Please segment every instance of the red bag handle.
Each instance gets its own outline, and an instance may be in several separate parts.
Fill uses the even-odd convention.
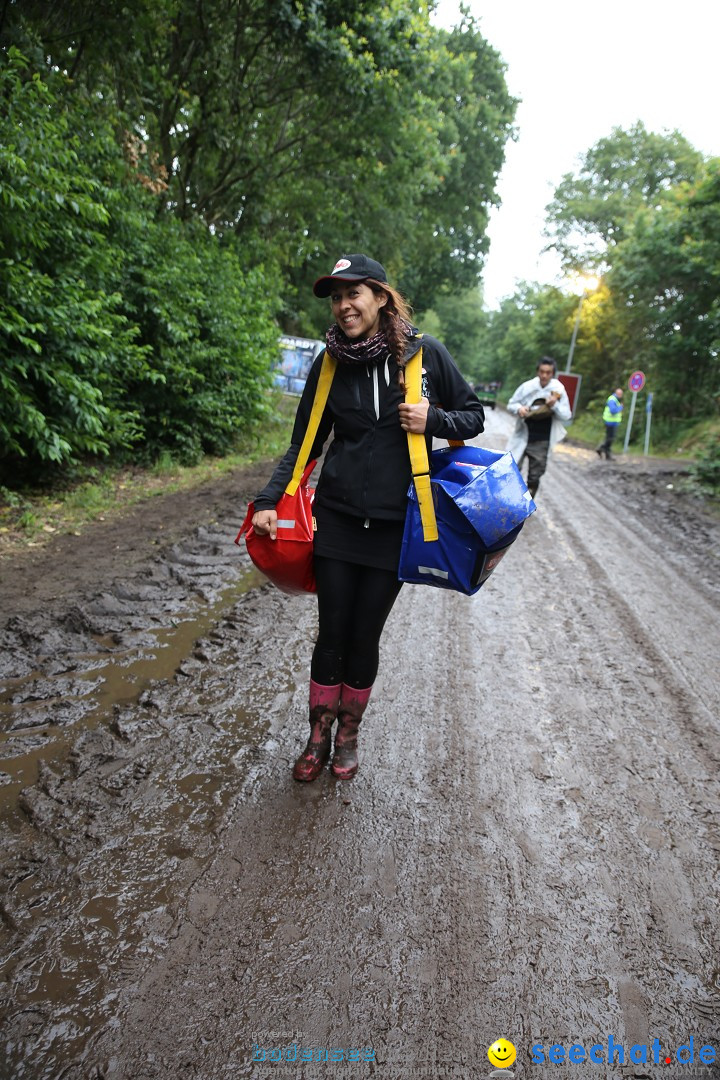
[[[249,532],[255,511],[254,502],[250,502],[245,519],[234,541],[236,544],[240,544],[241,539],[246,532]],[[309,480],[311,474],[317,463],[317,459],[312,459],[306,466],[299,483],[299,487],[305,487]]]
[[[317,459],[312,459],[314,460],[309,461],[302,475],[299,486],[305,486],[308,482],[311,474],[317,463]]]

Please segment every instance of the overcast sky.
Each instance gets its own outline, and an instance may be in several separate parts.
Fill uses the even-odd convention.
[[[486,303],[492,307],[514,291],[517,280],[561,283],[558,264],[552,255],[542,255],[544,211],[564,173],[577,170],[579,157],[615,127],[628,128],[640,119],[651,132],[678,130],[705,155],[720,156],[720,96],[718,80],[718,51],[720,47],[720,4],[715,0],[604,0],[595,4],[558,0],[469,0],[469,7],[479,20],[484,37],[497,49],[506,63],[509,91],[522,100],[517,112],[518,142],[509,144],[498,190],[503,204],[492,216],[490,230],[491,247],[484,277]],[[440,0],[434,21],[448,28],[459,22],[459,4],[452,0]]]

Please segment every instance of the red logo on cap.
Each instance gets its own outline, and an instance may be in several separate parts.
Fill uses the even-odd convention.
[[[351,266],[351,261],[347,259],[339,259],[336,263],[332,271],[332,275],[348,268]]]

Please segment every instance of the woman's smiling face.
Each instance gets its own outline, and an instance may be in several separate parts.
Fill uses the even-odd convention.
[[[348,338],[355,340],[367,339],[373,336],[379,331],[380,321],[380,311],[387,301],[387,295],[382,291],[376,292],[363,282],[338,282],[331,295],[332,310],[336,323]]]

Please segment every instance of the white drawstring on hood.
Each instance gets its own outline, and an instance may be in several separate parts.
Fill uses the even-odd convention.
[[[378,371],[378,366],[373,364],[372,368],[374,404],[376,419],[380,418],[379,394]],[[389,388],[390,382],[389,363],[390,355],[388,354],[385,361],[384,368],[384,374],[386,384]],[[366,372],[370,378],[371,370],[369,365]]]

